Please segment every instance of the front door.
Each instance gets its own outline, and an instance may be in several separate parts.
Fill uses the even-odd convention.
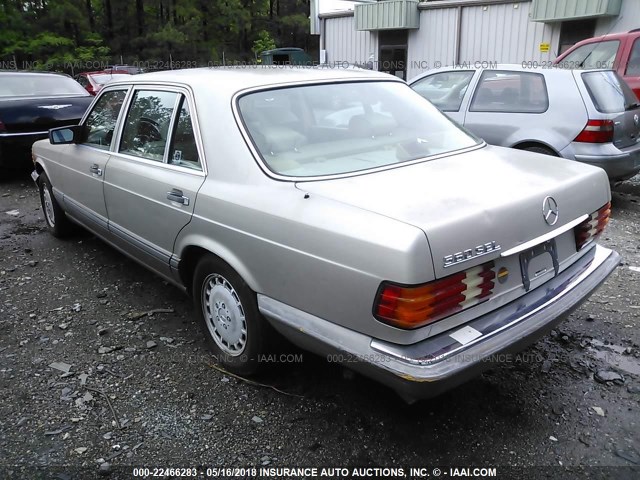
[[[107,213],[103,193],[103,182],[114,133],[123,102],[127,93],[126,87],[105,91],[94,105],[84,122],[86,129],[86,137],[84,143],[64,145],[60,152],[60,157],[65,160],[52,164],[56,169],[60,169],[60,174],[55,175],[57,185],[64,194],[63,201],[65,210],[73,217],[90,229],[102,232],[107,232]]]

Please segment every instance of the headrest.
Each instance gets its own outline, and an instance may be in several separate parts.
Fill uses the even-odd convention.
[[[349,122],[349,129],[355,136],[364,137],[369,137],[387,135],[397,126],[397,122],[392,117],[377,113],[370,114],[366,114],[356,115],[351,118]]]

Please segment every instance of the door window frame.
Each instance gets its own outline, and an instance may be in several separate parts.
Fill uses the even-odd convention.
[[[109,150],[101,149],[92,145],[78,144],[83,146],[123,157],[129,160],[168,169],[175,169],[181,172],[187,172],[194,175],[205,176],[209,174],[202,140],[196,102],[192,91],[187,87],[172,85],[150,84],[109,85],[100,91],[90,109],[85,112],[80,124],[85,125],[86,120],[101,96],[109,91],[118,90],[127,90],[118,118],[115,125],[114,132]],[[124,153],[118,151],[120,144],[125,117],[128,113],[135,94],[139,90],[152,90],[178,93],[176,107],[180,106],[181,94],[188,103],[191,119],[193,135],[198,153],[200,169],[198,169],[167,163],[167,157],[170,144],[173,140],[174,131],[170,130],[164,157],[162,162]],[[169,128],[172,129],[179,113],[175,108]]]
[[[123,116],[123,112],[127,107],[130,95],[130,85],[122,85],[118,86],[112,86],[101,90],[96,96],[93,102],[84,114],[78,125],[82,125],[86,130],[88,117],[94,112],[97,105],[103,96],[110,92],[117,91],[125,91],[125,95],[115,123],[112,138],[108,148],[101,148],[97,144],[84,143],[80,143],[77,145],[90,148],[103,152],[113,152],[114,144],[119,135],[119,131]]]

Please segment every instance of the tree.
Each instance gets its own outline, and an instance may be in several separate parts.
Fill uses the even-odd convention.
[[[253,48],[252,49],[257,58],[260,54],[264,51],[270,50],[276,48],[276,44],[274,40],[271,36],[267,30],[261,30],[253,44]]]
[[[226,0],[218,2],[206,0],[79,0],[0,0],[0,61],[15,61],[19,66],[36,64],[61,70],[75,70],[84,64],[132,62],[136,60],[147,61],[166,61],[171,57],[180,66],[193,66],[223,57],[229,60],[250,60],[262,51],[281,46],[308,46],[308,33],[309,0]]]

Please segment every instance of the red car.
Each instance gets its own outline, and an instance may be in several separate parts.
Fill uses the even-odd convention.
[[[78,74],[74,79],[83,86],[90,94],[95,95],[98,93],[105,84],[113,80],[123,79],[126,76],[130,75],[129,72],[122,70],[111,70],[107,71],[101,71],[85,72]]]
[[[611,34],[590,38],[579,42],[557,58],[554,63],[560,66],[572,69],[582,68],[587,69],[614,69],[621,76],[633,90],[640,99],[640,29],[635,29],[628,32]]]

